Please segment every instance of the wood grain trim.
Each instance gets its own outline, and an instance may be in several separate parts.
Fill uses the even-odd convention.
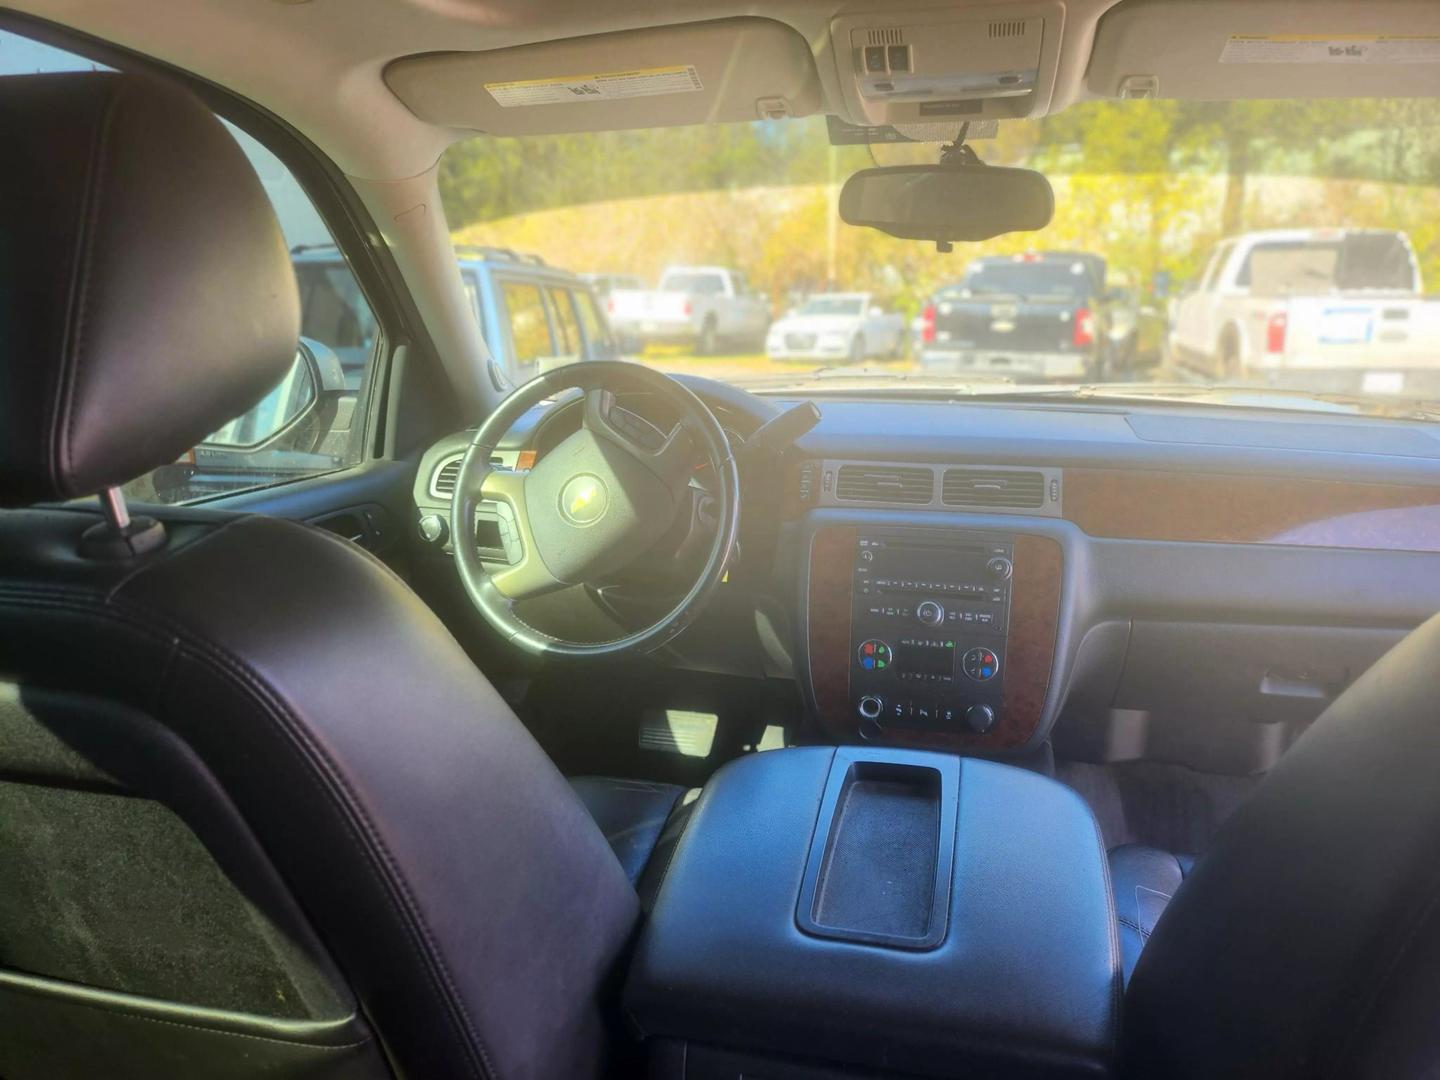
[[[1134,539],[1239,543],[1425,552],[1440,552],[1440,486],[1373,484],[1266,476],[1068,468],[1064,474],[1063,515],[1091,536]]]
[[[818,717],[830,733],[851,742],[844,733],[846,727],[853,738],[854,726],[849,714],[850,645],[852,610],[853,569],[858,541],[858,529],[853,526],[823,526],[812,534],[809,559],[807,624],[809,672]]]
[[[1019,534],[1014,543],[1010,630],[1006,647],[1007,669],[1004,675],[1001,719],[988,742],[1012,748],[1026,744],[1034,733],[1042,717],[1052,675],[1059,616],[1059,606],[1063,576],[1063,554],[1059,542],[1049,537]]]

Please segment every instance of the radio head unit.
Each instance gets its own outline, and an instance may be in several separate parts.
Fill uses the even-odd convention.
[[[860,734],[873,736],[884,730],[969,731],[983,736],[994,728],[1001,716],[1011,592],[1013,539],[1002,534],[911,529],[859,530],[853,557],[850,702]]]

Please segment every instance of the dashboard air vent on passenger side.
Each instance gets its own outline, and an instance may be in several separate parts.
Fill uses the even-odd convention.
[[[934,490],[934,473],[929,468],[845,465],[839,468],[836,490],[836,498],[845,501],[925,505],[932,501]]]
[[[946,505],[1003,509],[1040,509],[1045,503],[1045,475],[1038,471],[1014,470],[990,470],[967,468],[955,468],[944,471],[942,485],[942,501]]]

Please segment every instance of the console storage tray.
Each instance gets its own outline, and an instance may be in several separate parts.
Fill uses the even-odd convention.
[[[1121,988],[1116,937],[1102,842],[1089,809],[1073,791],[1043,776],[995,763],[937,753],[882,749],[816,747],[757,753],[723,768],[705,789],[668,871],[629,972],[625,1005],[633,1023],[657,1046],[657,1076],[813,1076],[815,1068],[866,1067],[876,1075],[1103,1076],[1109,1071]],[[702,1061],[746,1062],[712,1072]]]

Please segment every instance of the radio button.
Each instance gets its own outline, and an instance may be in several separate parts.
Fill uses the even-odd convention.
[[[912,703],[908,700],[897,700],[890,703],[885,710],[887,718],[893,721],[902,721],[909,720],[912,714]]]
[[[915,609],[918,620],[926,625],[939,626],[945,619],[945,610],[938,602],[931,600],[926,600],[919,603]]]
[[[1009,579],[1013,571],[1013,565],[1008,558],[1001,556],[996,556],[989,559],[986,565],[987,572],[994,578],[1003,581]]]
[[[860,698],[857,706],[859,715],[865,720],[874,720],[879,718],[884,710],[884,704],[881,698],[871,695],[867,695]]]

